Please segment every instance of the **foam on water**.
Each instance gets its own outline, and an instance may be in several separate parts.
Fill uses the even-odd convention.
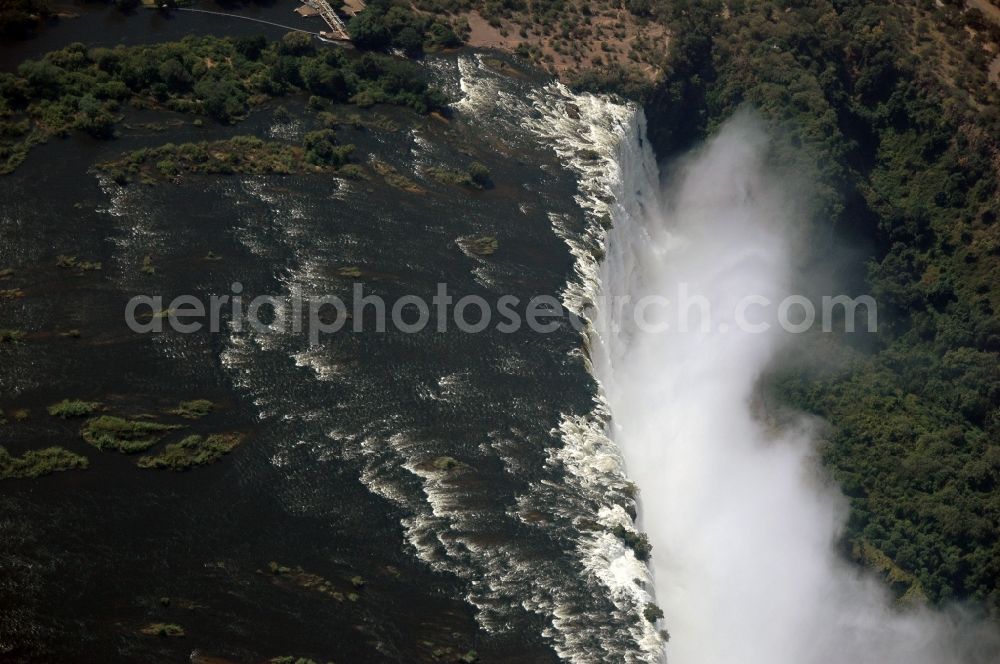
[[[360,482],[400,511],[403,536],[414,557],[463,581],[466,601],[477,608],[477,621],[489,632],[517,630],[519,610],[543,617],[542,633],[561,657],[571,662],[656,662],[662,654],[662,637],[642,611],[653,598],[649,570],[613,531],[634,531],[635,489],[624,474],[621,457],[607,435],[607,406],[599,396],[588,413],[565,413],[550,437],[502,426],[477,434],[457,465],[444,468],[442,459],[456,454],[454,440],[367,405],[381,399],[379,387],[341,348],[333,341],[313,347],[296,335],[262,334],[246,329],[231,334],[221,358],[232,379],[258,407],[261,420],[298,423],[309,431],[273,439],[272,463],[288,475],[289,487],[282,499],[294,510],[305,509],[310,497],[296,486],[297,459],[340,460],[357,465]],[[427,62],[442,87],[462,96],[454,106],[464,122],[489,126],[491,140],[547,145],[577,177],[579,215],[552,212],[548,219],[574,257],[573,276],[561,294],[565,307],[586,318],[600,290],[595,280],[609,221],[619,210],[624,184],[622,151],[641,151],[642,117],[634,107],[591,95],[575,95],[558,84],[529,89],[488,69],[479,56]],[[331,276],[330,266],[348,264],[364,252],[350,232],[330,238],[317,235],[313,226],[324,211],[253,178],[244,178],[237,189],[267,206],[267,214],[249,210],[240,220],[235,237],[260,257],[284,256],[275,275],[284,295],[334,294],[344,285]],[[429,378],[405,377],[415,401],[444,413],[506,408],[533,412],[533,405],[516,395],[499,404],[477,384],[478,376],[464,369]],[[475,281],[494,292],[512,279],[511,267],[469,256]],[[487,364],[513,376],[530,376],[535,369],[515,352],[490,358]],[[341,413],[356,406],[384,413],[351,430],[343,428]],[[421,161],[436,161],[439,148],[422,134],[413,133],[411,148]],[[511,487],[501,488],[480,473],[477,465],[496,465],[511,478]],[[357,191],[339,186],[335,195],[350,203]],[[543,467],[529,469],[525,460],[532,453]],[[580,350],[568,350],[566,362],[579,362]],[[519,483],[520,476],[528,470],[540,479]],[[534,201],[524,214],[543,207]],[[525,536],[497,538],[500,532]],[[238,194],[230,202],[240,211]],[[544,196],[543,186],[531,194]]]
[[[623,212],[632,193],[624,188],[634,184],[633,174],[624,170],[637,163],[642,165],[642,179],[652,185],[659,179],[650,148],[644,144],[645,127],[642,112],[633,106],[590,94],[574,94],[556,82],[533,96],[534,108],[542,112],[528,126],[551,144],[564,162],[578,174],[579,192],[576,201],[587,214],[587,225],[583,234],[570,231],[564,218],[550,214],[554,229],[565,240],[575,258],[576,278],[569,282],[563,294],[564,306],[588,322],[588,343],[593,330],[588,321],[601,293],[600,267],[609,228]],[[626,508],[634,510],[635,486],[627,479],[620,451],[608,435],[608,407],[602,396],[596,397],[594,410],[586,416],[566,416],[560,426],[564,447],[554,451],[549,461],[568,470],[566,483],[603,499],[597,519],[604,529],[581,533],[578,546],[588,569],[607,586],[616,605],[625,612],[638,613],[653,600],[650,570],[610,530],[636,530]],[[639,660],[652,662],[660,659],[665,641],[654,625],[642,617],[629,629],[640,648]]]
[[[567,462],[582,481],[614,482],[618,452],[605,437],[607,412],[613,413],[613,438],[628,462],[630,474],[641,487],[660,598],[674,635],[668,651],[672,662],[706,664],[826,664],[846,662],[881,664],[983,664],[997,661],[1000,639],[994,626],[970,617],[964,610],[899,609],[880,580],[847,564],[834,548],[847,517],[846,500],[823,473],[814,454],[813,429],[807,422],[781,428],[762,421],[754,407],[758,378],[793,338],[772,324],[769,332],[754,334],[737,325],[740,298],[760,295],[775,303],[793,291],[792,242],[803,205],[796,189],[766,168],[767,134],[746,118],[731,119],[703,149],[681,164],[668,200],[663,200],[655,157],[645,143],[642,113],[634,113],[616,148],[617,158],[601,173],[572,159],[581,136],[608,143],[602,132],[560,121],[556,134],[571,137],[563,153],[593,186],[580,203],[597,215],[608,214],[614,225],[606,238],[596,225],[592,236],[601,243],[603,261],[588,259],[586,247],[577,247],[580,282],[569,289],[567,299],[591,317],[587,346],[605,398],[590,421],[585,418],[565,433]],[[645,295],[665,296],[684,283],[710,303],[707,330],[686,332],[670,313],[655,322],[670,321],[669,329],[655,333],[622,312],[600,292],[639,299]],[[611,592],[629,593],[630,567],[621,559],[604,559],[616,544],[599,534],[592,563]],[[629,516],[615,508],[598,512],[602,524],[627,526]],[[589,98],[578,103],[573,115],[600,117],[600,104]],[[604,114],[613,128],[619,116]]]

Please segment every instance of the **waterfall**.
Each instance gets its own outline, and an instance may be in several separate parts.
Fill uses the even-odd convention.
[[[997,661],[996,638],[985,625],[965,619],[958,610],[898,609],[880,582],[841,559],[834,547],[846,519],[846,500],[825,477],[814,455],[813,429],[803,416],[796,425],[779,427],[766,422],[754,398],[759,375],[795,341],[775,325],[767,332],[744,331],[734,313],[745,296],[763,296],[775,303],[794,291],[793,241],[804,206],[800,189],[769,172],[765,159],[769,138],[748,115],[731,120],[702,148],[678,162],[662,186],[655,160],[639,133],[623,135],[617,150],[618,172],[604,261],[600,264],[589,335],[590,361],[611,415],[609,434],[624,458],[626,474],[640,487],[640,524],[650,537],[655,594],[672,637],[665,651],[670,664],[937,664]],[[661,297],[643,311],[637,302]],[[634,124],[641,129],[644,119],[639,111]]]
[[[546,631],[562,660],[577,662],[667,662],[674,664],[975,664],[1000,661],[995,631],[958,609],[897,608],[881,582],[843,559],[835,549],[847,515],[847,503],[815,458],[815,427],[801,414],[780,428],[768,420],[755,396],[759,377],[795,340],[776,326],[765,332],[752,332],[739,324],[775,314],[758,307],[737,316],[739,302],[747,295],[778,301],[795,291],[796,250],[808,204],[808,183],[787,181],[769,172],[765,157],[771,139],[748,115],[729,121],[708,144],[672,165],[664,179],[647,139],[642,109],[605,96],[573,93],[558,82],[517,95],[505,90],[503,79],[472,59],[462,59],[462,111],[491,118],[492,127],[509,115],[553,150],[578,179],[577,203],[587,223],[551,213],[552,225],[577,259],[562,297],[563,305],[584,320],[585,359],[601,390],[589,415],[566,414],[558,429],[563,446],[551,449],[547,465],[563,471],[560,483],[537,482],[517,500],[522,514],[543,505],[565,525],[595,596],[605,594],[613,604],[611,631],[581,598],[559,593],[555,602],[531,605],[553,619]],[[643,529],[653,545],[649,569],[633,548]],[[636,484],[639,491],[638,522],[631,523]],[[647,611],[653,601],[664,610],[662,620]]]

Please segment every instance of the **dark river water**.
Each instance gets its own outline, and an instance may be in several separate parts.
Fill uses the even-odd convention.
[[[614,176],[615,142],[629,135],[633,111],[602,100],[575,97],[531,73],[465,53],[428,58],[423,67],[456,103],[450,121],[389,108],[361,111],[383,128],[338,128],[339,140],[356,144],[358,162],[377,157],[420,185],[421,194],[393,188],[378,177],[352,182],[327,175],[186,177],[176,184],[118,186],[91,166],[135,147],[245,134],[295,141],[316,122],[299,99],[281,100],[295,120],[279,123],[268,105],[234,127],[194,126],[190,117],[130,112],[116,141],[56,140],[35,150],[14,174],[0,178],[0,267],[16,270],[9,284],[27,292],[22,300],[0,300],[0,328],[24,329],[25,343],[0,346],[0,409],[27,409],[29,417],[0,426],[0,441],[12,454],[56,444],[89,457],[90,469],[0,483],[0,660],[29,662],[200,661],[258,662],[286,655],[341,662],[451,661],[473,648],[484,662],[652,661],[658,638],[640,618],[648,581],[644,567],[606,531],[607,516],[635,509],[619,460],[605,439],[579,332],[564,319],[552,333],[448,330],[337,332],[311,345],[305,334],[223,330],[137,335],[124,324],[125,303],[134,295],[228,294],[237,281],[246,296],[334,295],[351,304],[355,283],[390,302],[405,294],[430,299],[443,282],[453,297],[548,296],[573,304],[596,213],[583,176]],[[44,407],[65,398],[96,399],[118,414],[160,413],[185,399],[204,398],[220,404],[199,430],[245,432],[247,442],[219,463],[184,473],[138,470],[132,457],[95,451],[78,436],[79,421],[51,418]],[[284,31],[234,19],[150,12],[124,17],[110,9],[89,7],[33,40],[4,47],[4,68],[76,40],[101,45],[175,39],[191,33],[279,35]],[[475,159],[489,168],[495,187],[480,192],[435,182],[422,168],[433,165],[464,169]],[[248,15],[315,30],[317,24],[293,15],[290,2],[239,9]],[[461,250],[455,239],[480,235],[496,236],[498,249],[489,257]],[[600,149],[601,158],[585,169],[572,167],[575,140]],[[141,627],[158,622],[183,625],[183,639],[142,636]],[[59,270],[59,254],[102,263],[100,271]],[[273,561],[294,571],[276,575],[267,570]],[[141,270],[146,255],[156,267],[153,275]],[[330,593],[309,586],[321,576]]]

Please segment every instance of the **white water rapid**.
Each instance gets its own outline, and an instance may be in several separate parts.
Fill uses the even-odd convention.
[[[669,181],[662,185],[654,157],[641,139],[644,122],[639,111],[634,134],[623,136],[617,152],[620,175],[604,259],[599,269],[600,303],[593,316],[590,346],[594,374],[600,382],[611,414],[610,436],[623,454],[627,475],[640,486],[641,524],[651,538],[656,596],[672,638],[666,648],[669,664],[941,664],[1000,661],[993,631],[957,611],[897,610],[880,582],[843,561],[833,548],[846,518],[846,504],[838,489],[827,482],[815,458],[808,425],[780,431],[761,420],[754,408],[755,387],[762,372],[789,346],[793,336],[775,327],[763,334],[738,330],[733,310],[740,297],[762,295],[776,303],[794,290],[792,235],[797,221],[797,189],[768,172],[763,158],[769,139],[748,116],[729,121],[709,143],[678,164]],[[676,302],[685,284],[689,293],[703,295],[711,306],[711,325],[704,332],[694,305],[687,332],[678,331],[681,315],[676,306],[653,305],[645,312],[648,323],[671,323],[670,331],[641,330],[630,307],[615,306],[607,297],[659,295]]]

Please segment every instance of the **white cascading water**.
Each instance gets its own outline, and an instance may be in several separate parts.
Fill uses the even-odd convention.
[[[488,110],[501,106],[554,151],[579,180],[577,201],[590,224],[583,236],[569,230],[563,219],[552,215],[553,228],[568,244],[577,264],[562,298],[565,307],[588,320],[586,335],[590,367],[603,392],[590,415],[567,415],[559,428],[564,446],[553,449],[550,462],[563,469],[568,515],[589,504],[603,505],[587,516],[602,527],[580,529],[576,548],[587,574],[612,601],[625,629],[618,634],[595,633],[587,615],[577,615],[571,602],[530,607],[554,617],[548,635],[562,659],[575,662],[657,662],[665,655],[669,664],[998,664],[1000,644],[995,628],[968,617],[961,609],[898,611],[883,584],[843,560],[834,548],[846,518],[846,501],[816,461],[808,423],[781,432],[758,419],[753,397],[760,374],[791,344],[793,336],[774,329],[766,334],[741,333],[732,317],[737,300],[751,293],[777,301],[794,292],[793,243],[804,206],[802,183],[783,182],[764,168],[768,137],[746,116],[729,122],[710,143],[681,162],[665,187],[647,140],[642,110],[608,97],[574,93],[556,82],[522,97],[504,91],[496,76],[478,59],[461,59],[461,111],[498,120]],[[695,307],[686,332],[663,332],[638,329],[629,307],[613,297],[657,295],[676,301],[682,288],[711,301],[711,331],[702,333]],[[632,479],[641,491],[640,525],[653,543],[653,585],[642,563],[612,530],[632,527],[627,513],[613,498]],[[527,507],[557,498],[549,486],[535,488],[519,498]],[[666,616],[654,626],[642,616],[654,593]],[[655,325],[667,307],[652,305],[644,317]],[[656,626],[670,629],[666,648]]]
[[[754,416],[754,392],[759,376],[791,342],[792,336],[776,328],[764,334],[739,331],[733,317],[735,303],[745,295],[763,295],[776,303],[794,290],[790,236],[798,214],[788,185],[767,172],[763,158],[768,139],[747,116],[730,121],[710,143],[681,163],[664,190],[652,152],[642,143],[642,116],[637,112],[638,133],[624,136],[618,148],[619,184],[599,282],[603,292],[593,316],[590,344],[592,362],[612,415],[611,435],[623,454],[627,472],[641,489],[641,524],[651,538],[656,596],[672,638],[665,650],[670,664],[942,664],[999,661],[995,631],[954,611],[897,610],[881,583],[841,560],[833,547],[846,517],[845,500],[827,481],[814,457],[808,425],[780,432]],[[702,332],[697,307],[692,307],[687,332],[677,331],[680,320],[676,308],[654,305],[644,313],[648,323],[672,323],[671,332],[641,330],[628,306],[620,307],[608,297],[662,295],[675,303],[684,283],[689,293],[704,295],[711,304],[711,327]]]

